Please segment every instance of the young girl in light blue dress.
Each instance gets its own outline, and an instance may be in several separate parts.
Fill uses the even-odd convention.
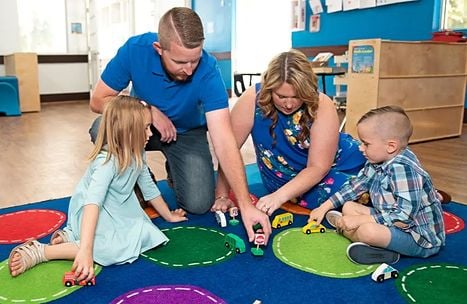
[[[135,183],[139,186],[146,201],[149,201],[162,217],[169,222],[186,221],[185,212],[181,209],[170,211],[148,170],[144,148],[151,135],[151,110],[147,104],[135,98],[127,96],[117,96],[106,104],[95,147],[90,157],[91,162],[75,191],[71,199],[68,212],[68,221],[64,230],[58,230],[51,236],[51,244],[47,245],[34,240],[29,241],[14,248],[9,255],[9,268],[12,276],[17,276],[38,264],[49,260],[60,259],[74,260],[72,269],[76,274],[78,280],[90,280],[94,275],[94,262],[104,266],[115,264],[130,263],[136,260],[141,253],[167,242],[168,238],[154,225],[141,207],[134,192]]]

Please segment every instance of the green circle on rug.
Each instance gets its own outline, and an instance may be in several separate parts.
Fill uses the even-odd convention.
[[[313,233],[309,235],[303,233],[300,228],[292,228],[284,231],[275,236],[273,242],[273,251],[277,258],[286,264],[297,269],[323,276],[337,278],[353,278],[368,275],[372,273],[378,265],[359,265],[352,262],[347,258],[346,253],[347,248],[350,243],[348,239],[338,234],[334,231],[328,231],[325,233]]]
[[[7,303],[31,302],[40,303],[45,303],[65,296],[84,286],[79,286],[65,287],[62,282],[64,273],[70,271],[72,265],[72,261],[56,260],[40,264],[20,275],[14,278],[10,275],[8,267],[8,259],[0,263],[0,303]],[[95,271],[96,275],[101,271],[102,267],[95,264]],[[83,288],[94,288],[91,286],[86,286]],[[97,277],[96,284],[98,284]]]
[[[175,227],[177,228],[165,229],[162,230],[170,240],[166,245],[149,250],[141,255],[155,262],[166,266],[177,267],[206,266],[221,262],[230,258],[235,255],[234,251],[230,248],[226,247],[224,242],[225,234],[219,231],[210,228],[198,227]]]
[[[438,264],[421,264],[412,266],[400,272],[400,277],[396,281],[396,285],[399,291],[406,299],[410,303],[466,303],[467,293],[466,285],[467,279],[467,267],[456,265],[442,263]]]

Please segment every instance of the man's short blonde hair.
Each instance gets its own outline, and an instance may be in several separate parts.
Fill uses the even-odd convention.
[[[172,42],[189,49],[193,49],[202,45],[205,38],[204,36],[203,27],[200,17],[191,9],[184,7],[175,7],[166,12],[162,17],[159,23],[158,35],[160,44],[162,49],[169,50],[170,48],[170,43]]]

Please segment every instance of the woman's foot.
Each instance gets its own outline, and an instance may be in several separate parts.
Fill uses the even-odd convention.
[[[69,242],[68,236],[67,236],[66,232],[60,229],[58,229],[53,233],[51,237],[50,242],[51,245],[55,245],[63,243]]]
[[[45,245],[40,243],[35,240],[31,240],[15,247],[10,253],[8,263],[11,276],[15,277],[23,273],[27,270],[35,266],[40,263],[47,261],[44,251]]]
[[[438,199],[439,199],[442,204],[446,204],[450,202],[452,198],[451,197],[449,194],[441,190],[437,189],[436,190],[436,194]]]

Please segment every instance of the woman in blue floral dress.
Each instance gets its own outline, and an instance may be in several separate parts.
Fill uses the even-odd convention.
[[[318,92],[317,79],[313,72],[311,63],[303,53],[293,49],[280,54],[271,61],[260,83],[248,89],[239,99],[232,110],[231,117],[235,135],[240,147],[251,133],[255,149],[258,165],[264,186],[270,193],[260,198],[256,207],[270,215],[284,203],[288,201],[296,202],[302,206],[311,209],[317,207],[340,188],[349,178],[355,175],[364,165],[365,159],[358,148],[359,143],[347,134],[339,132],[339,121],[334,102],[327,96]],[[216,200],[213,209],[226,209],[231,203],[227,198],[229,187],[225,179],[220,167],[216,194]]]

